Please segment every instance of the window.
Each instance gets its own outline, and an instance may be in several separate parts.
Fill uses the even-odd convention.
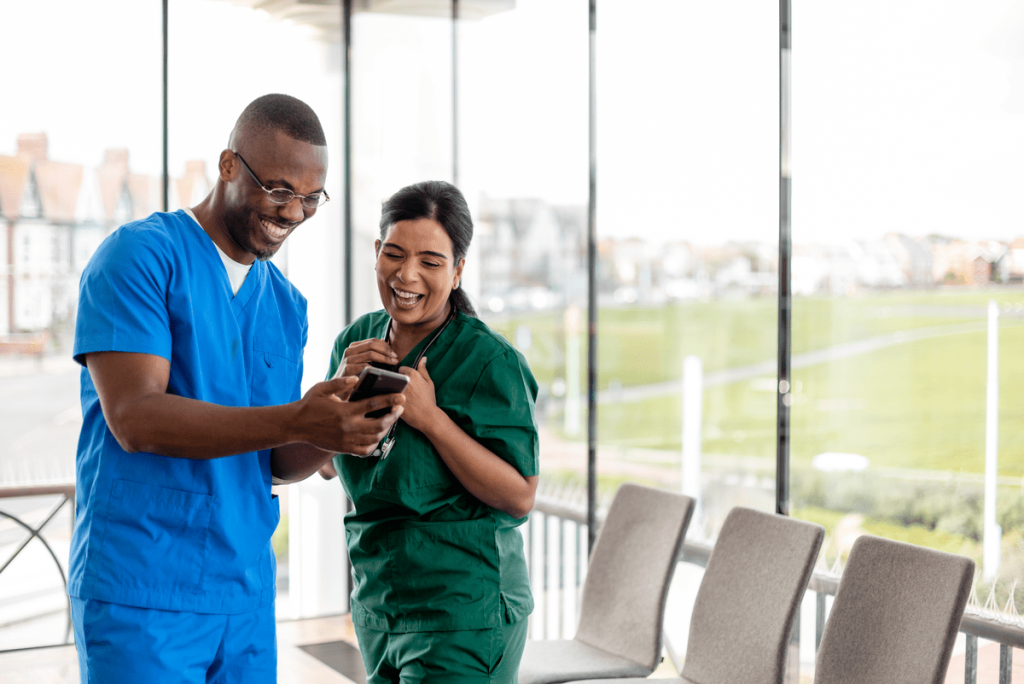
[[[1022,64],[1012,36],[1021,14],[1000,2],[837,7],[800,2],[794,4],[793,113],[793,271],[792,512],[827,527],[826,563],[842,562],[857,534],[866,532],[973,557],[979,567],[978,599],[984,604],[991,590],[999,609],[1006,605],[1012,585],[1024,574],[1024,504],[1020,484],[1024,469],[1024,414],[1016,409],[1024,400],[1021,382],[1024,294],[1011,246],[1024,235],[1024,215],[1016,189],[1024,179],[1024,127],[1019,84],[1010,75]],[[1018,590],[1016,610],[1024,608]]]
[[[14,273],[4,279],[4,328],[18,334],[12,344],[30,354],[8,353],[1,354],[0,406],[7,421],[0,431],[0,485],[74,481],[75,453],[80,425],[79,368],[70,358],[79,272],[67,275],[59,265],[66,259],[59,235],[68,221],[103,222],[111,175],[104,170],[105,151],[111,147],[131,150],[131,173],[155,175],[160,172],[160,4],[119,1],[95,3],[43,0],[32,3],[0,2],[4,26],[19,27],[0,42],[0,62],[8,66],[0,76],[0,88],[7,95],[0,123],[0,163],[6,171],[0,180],[6,212],[0,233],[6,244],[8,230],[14,231]],[[0,578],[6,616],[26,616],[27,620],[0,628],[0,650],[56,643],[64,640],[66,596],[58,568],[37,539],[12,561]],[[24,499],[0,499],[0,506],[31,524],[40,524],[56,501],[53,496]],[[66,504],[42,531],[63,564],[67,563],[72,513]],[[0,533],[0,558],[8,559],[23,537],[8,520]],[[68,103],[116,102],[116,106],[72,106]],[[13,285],[12,310],[7,312],[7,284]],[[95,206],[90,216],[76,215],[77,207]],[[41,347],[45,353],[40,360],[34,353]],[[112,75],[97,81],[97,74]]]

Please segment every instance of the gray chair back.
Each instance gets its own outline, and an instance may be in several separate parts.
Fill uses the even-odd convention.
[[[854,543],[823,633],[815,671],[815,684],[941,684],[945,680],[952,649],[973,581],[974,562],[968,558],[871,536],[862,536]]]
[[[788,645],[798,609],[807,587],[823,540],[824,530],[818,525],[736,506],[727,516],[711,554],[692,612],[683,675],[692,684],[716,684],[730,682],[749,684],[781,684],[785,673]]]
[[[617,491],[593,548],[583,589],[580,618],[575,640],[643,665],[653,671],[661,659],[661,634],[667,593],[694,507],[694,499],[683,495],[626,482]]]

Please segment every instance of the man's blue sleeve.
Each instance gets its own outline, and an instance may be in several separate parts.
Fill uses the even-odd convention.
[[[74,357],[80,364],[85,353],[108,351],[148,353],[170,359],[172,346],[167,301],[168,287],[174,274],[169,254],[172,244],[158,231],[123,227],[107,238],[92,257],[82,276],[75,336]]]

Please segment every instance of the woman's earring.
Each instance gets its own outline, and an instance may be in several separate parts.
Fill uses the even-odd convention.
[[[460,284],[458,281],[454,284],[453,289],[453,290],[458,289]]]

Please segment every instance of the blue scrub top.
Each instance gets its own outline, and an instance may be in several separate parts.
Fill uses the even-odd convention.
[[[246,612],[272,603],[275,593],[275,559],[269,542],[280,516],[278,501],[271,494],[270,450],[265,450],[210,460],[194,460],[142,452],[129,454],[120,447],[107,426],[89,372],[84,366],[80,374],[83,424],[78,447],[76,525],[72,541],[68,590],[71,596],[155,609],[224,614]],[[232,292],[227,273],[211,238],[186,212],[159,213],[121,227],[103,242],[86,267],[81,280],[74,357],[81,364],[85,353],[107,351],[148,353],[170,360],[168,393],[226,406],[268,406],[299,399],[303,349],[307,338],[306,301],[272,263],[256,261],[236,296]]]

